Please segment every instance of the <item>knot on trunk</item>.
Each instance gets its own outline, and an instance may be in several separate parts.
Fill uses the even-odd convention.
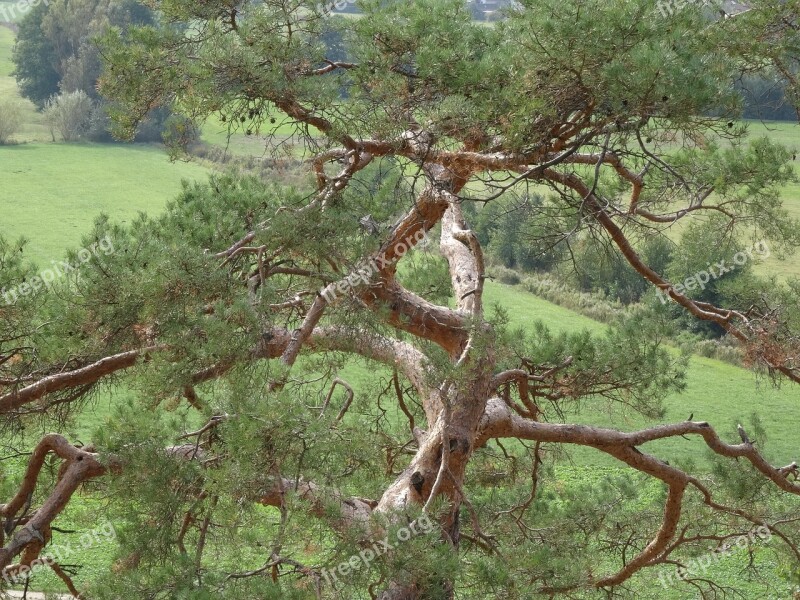
[[[468,454],[470,449],[470,441],[465,438],[451,438],[449,441],[449,449],[451,454],[459,451],[465,454]]]
[[[422,495],[423,486],[425,481],[424,477],[418,470],[412,474],[410,479],[411,485],[416,491],[420,495]]]

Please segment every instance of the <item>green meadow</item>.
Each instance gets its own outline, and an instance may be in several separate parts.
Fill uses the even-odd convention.
[[[27,143],[0,148],[0,176],[2,180],[0,191],[0,234],[13,239],[22,236],[29,240],[28,254],[40,265],[62,257],[66,248],[76,247],[96,216],[104,212],[118,222],[130,221],[140,212],[157,213],[180,191],[182,180],[205,180],[209,174],[206,169],[192,163],[171,163],[162,149],[154,146],[134,145]]]

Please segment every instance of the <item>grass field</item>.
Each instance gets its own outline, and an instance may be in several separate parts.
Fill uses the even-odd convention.
[[[162,149],[154,146],[91,144],[52,144],[34,143],[0,147],[0,210],[3,216],[0,222],[0,234],[10,238],[24,236],[30,240],[29,255],[41,264],[63,256],[65,248],[76,246],[97,215],[105,211],[119,222],[129,221],[141,211],[158,213],[168,200],[176,196],[181,188],[181,180],[207,180],[208,170],[193,163],[171,163]]]
[[[236,123],[231,128],[229,123],[223,123],[217,114],[210,116],[202,128],[201,138],[204,142],[226,149],[230,154],[238,156],[271,157],[300,156],[303,152],[302,146],[298,145],[300,140],[296,138],[297,132],[295,126],[292,121],[285,117],[273,124],[268,124],[257,134],[249,135],[245,134],[250,126],[249,122],[244,124]]]
[[[690,364],[685,392],[669,396],[665,402],[666,412],[664,422],[679,422],[694,414],[694,420],[707,420],[719,430],[720,435],[732,441],[736,440],[736,423],[748,423],[751,414],[757,411],[762,418],[769,434],[770,442],[764,450],[770,460],[786,465],[797,458],[796,432],[800,426],[800,386],[788,384],[777,388],[769,382],[760,380],[751,372],[720,361],[694,356]],[[519,288],[487,282],[486,303],[499,302],[508,310],[513,325],[528,325],[540,319],[554,329],[574,332],[586,329],[601,336],[606,326],[543,300]],[[576,421],[627,430],[632,430],[653,424],[637,416],[626,415],[619,411],[607,412],[604,402],[587,401],[583,411],[577,416]],[[648,449],[671,461],[681,461],[702,458],[705,453],[705,446],[696,440],[686,440],[678,438],[649,445]],[[576,463],[615,466],[616,461],[595,451],[581,449],[574,452]]]

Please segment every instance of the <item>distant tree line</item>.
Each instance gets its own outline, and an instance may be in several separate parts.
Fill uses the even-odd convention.
[[[795,121],[799,116],[788,96],[785,85],[777,80],[771,80],[764,77],[746,77],[736,84],[742,94],[744,105],[744,117],[748,119],[757,119],[783,121]]]
[[[21,93],[43,111],[54,140],[57,136],[66,141],[84,138],[96,141],[112,141],[109,113],[114,108],[97,92],[97,82],[102,73],[101,59],[96,42],[97,38],[110,27],[126,31],[133,26],[157,27],[158,23],[151,9],[135,0],[55,0],[33,5],[19,24],[16,44],[13,55],[15,74]],[[746,119],[791,120],[797,117],[782,84],[761,76],[744,78],[736,84],[742,96]],[[160,141],[164,135],[184,138],[195,134],[184,120],[173,116],[169,110],[161,108],[154,111],[139,125],[136,141]],[[483,2],[472,0],[468,3],[475,19],[486,19],[488,14],[497,14],[510,3],[502,0]],[[341,37],[333,26],[323,38],[332,60],[343,60],[345,56]],[[358,11],[353,3],[333,3],[330,10],[338,12]],[[10,117],[19,112],[19,108],[6,103],[1,111]],[[0,131],[0,143],[7,141],[11,134]],[[13,125],[13,117],[4,120]]]
[[[97,83],[103,69],[96,38],[110,27],[126,31],[133,26],[157,26],[153,11],[135,0],[54,0],[48,3],[35,3],[20,22],[13,54],[14,72],[22,96],[29,99],[41,110],[55,140],[57,135],[66,141],[83,138],[101,142],[112,141],[109,112],[112,107],[97,91]],[[139,128],[136,139],[143,142],[160,141],[176,122],[168,109],[153,110]]]
[[[630,265],[616,247],[586,231],[570,236],[564,235],[564,215],[561,223],[549,222],[547,216],[552,210],[552,203],[540,195],[532,194],[519,197],[507,196],[482,207],[475,203],[466,203],[466,210],[492,265],[514,270],[519,274],[546,273],[580,292],[598,293],[608,299],[629,305],[645,301],[656,302],[654,290]],[[725,261],[725,265],[700,285],[696,284],[686,293],[697,301],[747,307],[758,300],[752,291],[765,284],[754,273],[752,267],[755,261],[751,257],[743,264],[735,265],[732,258],[746,249],[746,243],[731,236],[730,231],[722,225],[715,228],[705,224],[688,226],[673,241],[660,235],[645,236],[632,242],[639,253],[655,271],[678,283],[709,269],[709,249],[713,248],[716,261]],[[713,323],[701,322],[684,316],[679,307],[670,302],[662,302],[678,328],[705,338],[724,336],[724,331]],[[570,216],[576,223],[576,232],[581,215],[575,214]],[[515,281],[500,281],[516,284],[520,279],[510,274]]]

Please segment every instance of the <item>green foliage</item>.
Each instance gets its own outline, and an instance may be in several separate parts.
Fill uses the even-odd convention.
[[[12,136],[20,130],[22,124],[21,121],[23,112],[21,104],[18,100],[12,98],[0,100],[0,145],[7,144]]]
[[[452,297],[452,291],[447,263],[436,251],[424,250],[414,253],[414,259],[401,273],[401,278],[403,285],[413,292],[417,293],[433,302],[446,305]]]
[[[44,30],[44,22],[48,12],[48,5],[44,3],[37,3],[19,24],[19,30],[17,36],[17,43],[14,48],[13,60],[15,65],[15,74],[22,96],[31,100],[39,107],[43,107],[46,100],[59,91],[60,74],[58,70],[59,60],[54,43],[47,36]]]
[[[546,217],[545,201],[542,197],[534,195],[520,198],[503,197],[475,211],[474,226],[481,242],[489,255],[506,267],[527,271],[550,271],[564,258],[566,248],[558,235],[547,235],[556,229],[550,219]]]
[[[33,275],[33,270],[24,256],[26,244],[24,238],[12,244],[0,235],[0,364],[12,367],[14,373],[21,373],[22,365],[14,367],[12,359],[20,344],[21,337],[28,333],[32,326],[34,304],[31,297],[18,294],[18,286]]]
[[[623,412],[631,410],[653,418],[663,417],[662,400],[667,393],[684,390],[687,356],[676,358],[660,346],[664,335],[663,326],[658,324],[642,310],[625,315],[603,336],[594,336],[585,330],[579,333],[553,333],[541,322],[529,323],[525,330],[517,328],[506,331],[504,340],[513,353],[509,354],[505,366],[511,368],[518,364],[521,357],[533,364],[550,366],[567,376],[556,390],[549,390],[545,384],[540,394],[548,399],[548,405],[539,408],[551,418],[564,418],[564,413],[572,413],[581,408],[583,399],[591,397],[595,400],[605,398],[621,407]],[[565,363],[564,357],[570,357]]]
[[[611,245],[605,240],[599,240],[593,237],[586,237],[575,244],[574,252],[575,264],[574,271],[578,289],[585,292],[598,292],[626,304],[631,304],[639,301],[651,286],[639,273],[635,271],[615,246]],[[659,235],[654,235],[645,238],[639,246],[638,251],[643,261],[659,274],[666,274],[672,261],[673,245],[669,240]]]
[[[85,136],[90,127],[94,108],[92,101],[81,89],[75,92],[65,93],[53,97],[46,102],[43,111],[43,119],[50,129],[54,142],[58,133],[63,141],[69,142],[78,140]]]
[[[761,250],[754,252],[752,244],[747,246],[736,238],[724,217],[715,217],[689,224],[684,230],[667,272],[671,281],[683,285],[693,277],[702,282],[693,286],[690,282],[685,293],[698,300],[745,310],[758,300],[759,289],[763,289],[763,284],[753,274],[752,270]],[[717,325],[701,322],[687,317],[682,311],[671,305],[671,310],[683,329],[696,333],[717,337],[725,332]],[[713,256],[709,252],[709,248],[713,248]]]

